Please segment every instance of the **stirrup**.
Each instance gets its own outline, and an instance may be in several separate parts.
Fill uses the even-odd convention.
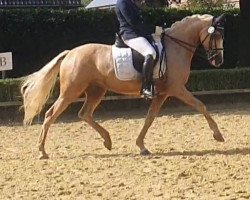
[[[145,88],[142,89],[141,94],[142,97],[151,99],[155,96],[154,94],[154,90],[151,85],[151,89]]]
[[[147,90],[143,90],[142,95],[142,97],[146,98],[147,100],[147,98],[152,99],[154,96],[151,91]]]

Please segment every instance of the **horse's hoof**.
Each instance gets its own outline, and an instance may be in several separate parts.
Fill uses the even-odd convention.
[[[225,141],[222,135],[220,134],[213,134],[214,139],[219,142],[224,142]]]
[[[110,142],[103,141],[105,142],[103,143],[105,147],[109,150],[113,149],[112,148],[112,143]]]
[[[39,160],[42,160],[49,159],[49,158],[48,154],[42,154],[39,156]]]
[[[142,149],[144,150],[141,150],[140,155],[145,156],[150,155],[152,153],[148,150],[146,149]]]

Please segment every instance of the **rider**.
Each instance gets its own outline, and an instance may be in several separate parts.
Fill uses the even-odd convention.
[[[155,61],[156,57],[156,52],[155,50],[145,37],[151,34],[147,34],[149,27],[145,26],[142,21],[140,17],[139,11],[139,7],[137,7],[141,5],[142,0],[117,0],[115,11],[119,22],[120,27],[119,34],[123,40],[126,45],[133,49],[137,51],[144,56],[144,60],[142,73],[143,75],[143,81],[141,93],[144,97],[149,98],[153,98],[154,94],[153,71]]]

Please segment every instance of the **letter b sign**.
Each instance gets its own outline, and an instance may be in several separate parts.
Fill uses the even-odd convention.
[[[7,52],[5,53],[0,53],[0,71],[11,70],[12,70],[13,66],[12,65],[12,54],[11,52]]]
[[[0,67],[2,67],[6,66],[7,63],[6,58],[7,57],[0,57]]]

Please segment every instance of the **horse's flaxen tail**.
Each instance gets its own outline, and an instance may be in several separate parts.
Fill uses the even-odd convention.
[[[41,112],[42,109],[49,97],[53,89],[57,76],[59,72],[61,62],[64,58],[69,52],[69,50],[65,50],[65,51],[61,53],[54,58],[40,70],[28,76],[24,81],[21,87],[21,92],[23,99],[23,106],[25,114],[24,119],[24,124],[31,124],[34,117]]]

